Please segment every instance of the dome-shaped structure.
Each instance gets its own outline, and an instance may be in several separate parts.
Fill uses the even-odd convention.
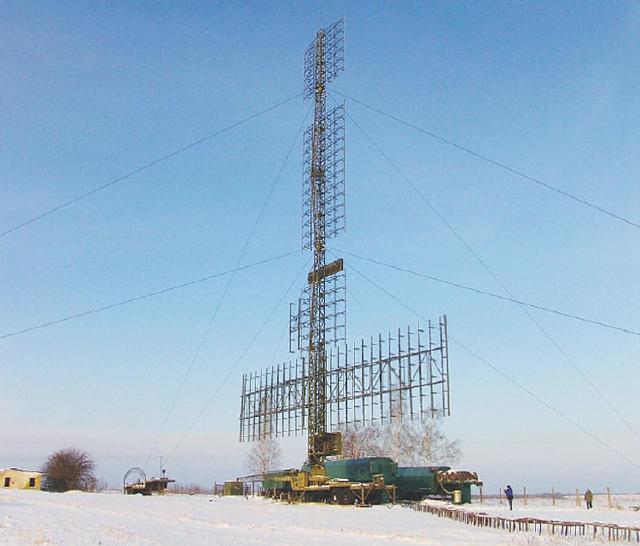
[[[131,467],[125,474],[123,480],[123,488],[126,489],[127,485],[135,483],[139,483],[144,484],[146,481],[146,475],[143,469],[139,467]],[[130,478],[135,478],[135,482],[134,480]]]

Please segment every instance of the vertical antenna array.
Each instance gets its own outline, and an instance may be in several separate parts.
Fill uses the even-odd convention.
[[[328,115],[326,106],[327,86],[344,68],[344,28],[342,20],[325,29],[320,29],[305,53],[305,98],[314,100],[314,120],[312,125],[305,133],[303,192],[304,197],[303,216],[303,248],[309,248],[313,254],[313,270],[309,275],[308,292],[309,296],[307,340],[308,346],[308,455],[310,464],[318,464],[327,454],[326,446],[327,420],[327,353],[326,349],[327,297],[327,278],[338,273],[326,265],[326,239],[335,235],[345,228],[344,202],[344,109],[334,108]]]
[[[330,455],[340,455],[341,439],[339,431],[348,425],[386,424],[395,419],[419,419],[450,415],[449,374],[446,315],[434,326],[400,329],[385,336],[380,335],[349,347],[346,342],[346,278],[342,259],[326,263],[326,240],[346,230],[345,181],[345,104],[326,110],[327,85],[344,70],[344,21],[340,21],[320,30],[305,52],[304,71],[304,99],[314,101],[314,120],[304,133],[303,161],[302,248],[313,253],[313,268],[297,302],[290,305],[289,330],[289,351],[299,355],[296,360],[243,376],[241,398],[240,441],[254,441],[273,436],[286,436],[308,431],[308,462],[314,466]]]

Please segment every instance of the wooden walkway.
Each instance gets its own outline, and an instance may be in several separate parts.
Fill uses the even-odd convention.
[[[527,517],[517,518],[509,518],[489,515],[481,512],[473,512],[450,507],[444,507],[415,503],[410,506],[416,511],[425,512],[478,527],[485,527],[504,530],[509,532],[528,531],[543,533],[543,531],[552,535],[567,536],[591,536],[595,538],[600,538],[610,541],[640,542],[640,527],[621,526],[609,523],[561,521]]]

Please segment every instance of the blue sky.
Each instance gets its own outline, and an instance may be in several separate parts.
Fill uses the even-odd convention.
[[[302,92],[302,54],[319,26],[346,17],[346,67],[333,88],[638,222],[640,216],[639,165],[640,10],[634,2],[291,3],[47,2],[5,2],[0,9],[0,116],[0,232],[259,110]],[[309,107],[300,98],[0,239],[0,334],[233,267]],[[143,463],[226,283],[219,279],[78,320],[0,341],[2,376],[0,466],[39,466],[51,449],[71,444],[93,452],[102,475],[115,485],[129,467]],[[347,110],[517,298],[639,330],[639,231],[350,103]],[[282,338],[299,282],[241,360],[237,361],[308,258],[298,255],[236,275],[149,465],[168,455],[233,365],[234,372],[166,465],[178,481],[207,483],[243,474],[247,446],[237,444],[240,374],[289,358]],[[633,489],[640,472],[459,349],[451,346],[452,413],[444,429],[463,443],[463,466],[478,471],[491,490],[509,482],[540,489],[604,488]],[[447,313],[452,335],[638,465],[640,442],[517,307],[347,258],[355,266],[426,317]],[[348,120],[347,129],[348,232],[331,242],[332,246],[499,293],[502,289]],[[640,429],[639,338],[533,311],[534,317],[636,430]],[[298,140],[245,255],[244,264],[300,248],[301,144]],[[354,339],[418,322],[417,316],[350,272],[349,336]],[[285,466],[300,465],[305,454],[303,438],[283,443]]]

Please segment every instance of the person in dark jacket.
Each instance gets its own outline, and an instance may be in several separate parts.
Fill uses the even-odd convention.
[[[587,509],[591,509],[592,508],[593,494],[591,490],[587,488],[584,495],[584,499],[586,503],[586,507]]]
[[[510,510],[512,510],[513,504],[513,500],[514,496],[512,488],[510,485],[507,485],[505,489],[505,494],[508,501]]]

